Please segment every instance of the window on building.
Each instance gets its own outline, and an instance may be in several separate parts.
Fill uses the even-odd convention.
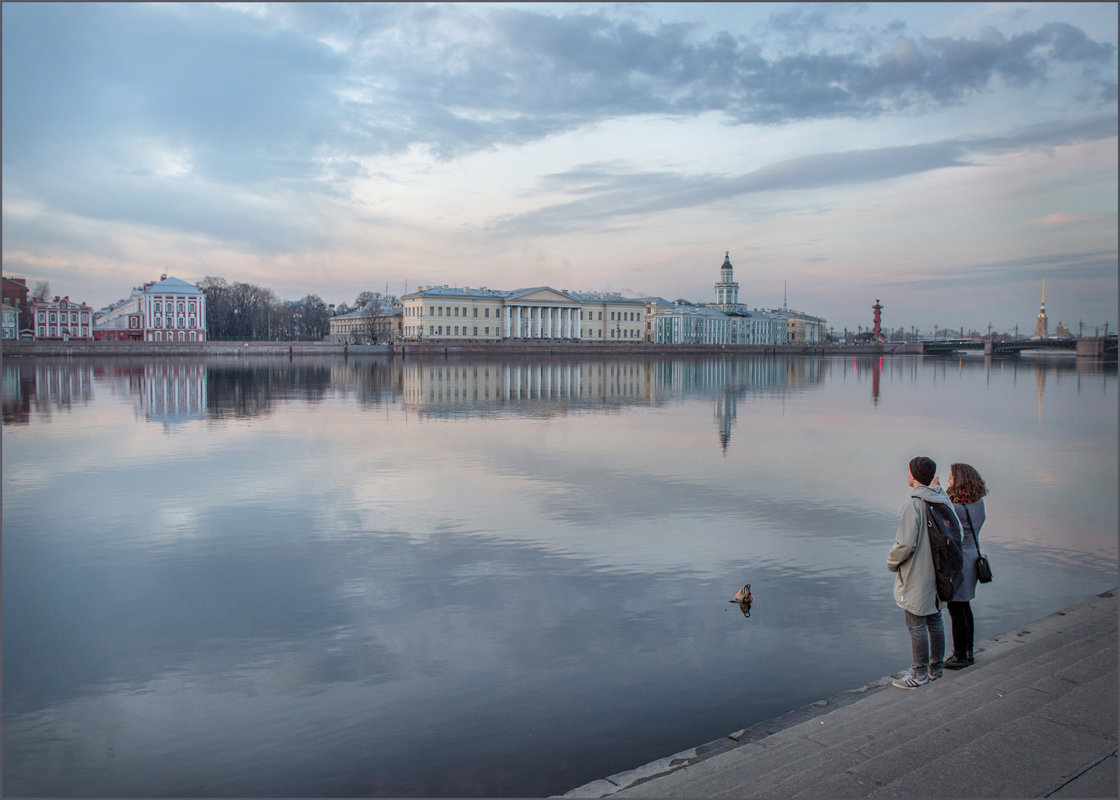
[[[599,311],[598,314],[598,319],[600,322],[603,318],[602,314],[604,313],[601,311]]]
[[[473,329],[473,333],[472,335],[476,337],[478,336],[478,327],[474,325]]]

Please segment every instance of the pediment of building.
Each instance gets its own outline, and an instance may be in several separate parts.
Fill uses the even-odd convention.
[[[542,303],[571,304],[577,302],[575,298],[563,292],[547,287],[538,287],[534,288],[521,290],[511,293],[506,302],[519,303]]]

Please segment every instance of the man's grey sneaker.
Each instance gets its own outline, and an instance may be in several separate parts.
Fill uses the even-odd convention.
[[[895,687],[908,690],[917,688],[924,685],[928,684],[930,680],[928,675],[915,676],[912,670],[900,679],[897,679],[892,682]]]
[[[939,668],[936,669],[931,667],[928,674],[930,681],[938,679],[943,676],[943,670]]]

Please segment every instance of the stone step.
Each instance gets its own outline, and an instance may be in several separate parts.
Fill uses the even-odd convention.
[[[928,758],[927,744],[931,737],[951,742],[956,737],[962,747],[1048,702],[1045,698],[1076,690],[1077,684],[1064,682],[1046,691],[1010,681],[1002,671],[993,669],[993,675],[976,680],[975,674],[955,688],[947,677],[909,693],[881,691],[828,714],[825,719],[810,720],[727,754],[727,769],[714,771],[706,780],[689,784],[693,796],[714,796],[718,786],[730,796],[750,791],[769,796],[806,796],[801,793],[822,791],[824,797],[842,784],[846,791],[874,792],[920,767]],[[1099,639],[1080,643],[1075,653],[1086,656],[1078,663],[1093,664],[1101,660]],[[954,707],[951,698],[959,692],[973,692],[977,697],[966,712]],[[897,704],[901,721],[881,713],[868,714],[869,709]],[[1052,679],[1052,674],[1038,669],[1039,679]],[[729,783],[726,774],[733,772],[736,779]],[[640,784],[632,794],[641,795]],[[844,775],[839,783],[831,777]]]

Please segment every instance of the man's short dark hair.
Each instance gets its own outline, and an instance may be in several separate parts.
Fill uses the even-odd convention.
[[[909,463],[910,474],[920,483],[927,486],[931,483],[936,473],[936,463],[928,457],[924,456],[919,456],[912,459]]]

